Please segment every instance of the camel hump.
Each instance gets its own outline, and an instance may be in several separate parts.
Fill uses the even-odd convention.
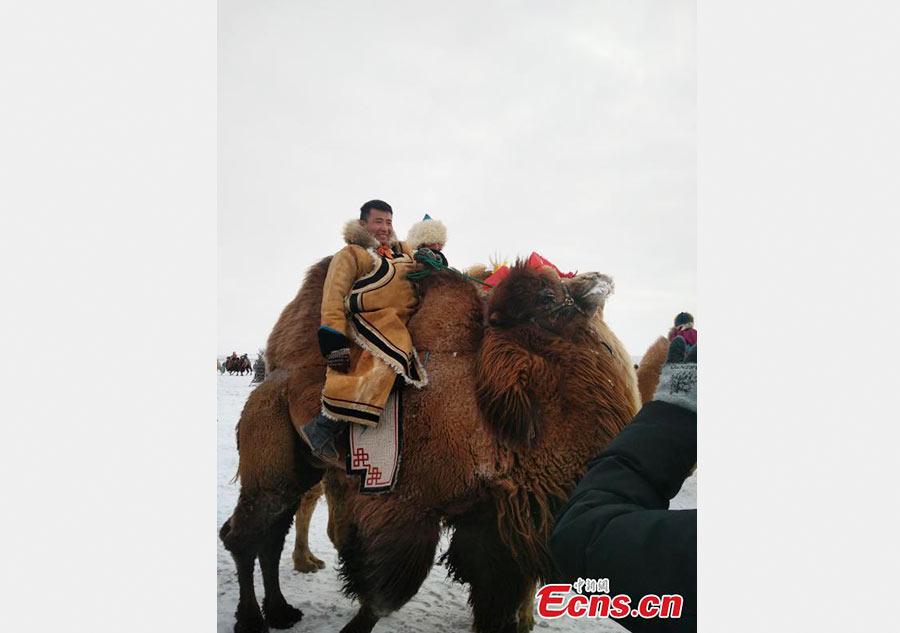
[[[332,256],[327,256],[308,269],[300,288],[295,296],[284,308],[269,336],[265,352],[266,371],[271,372],[278,368],[288,369],[300,366],[324,365],[316,336],[316,332],[321,322],[321,308],[324,282]]]
[[[660,372],[667,356],[668,342],[665,337],[660,336],[647,350],[641,360],[637,370],[638,388],[640,395],[642,404],[651,401],[659,381]]]

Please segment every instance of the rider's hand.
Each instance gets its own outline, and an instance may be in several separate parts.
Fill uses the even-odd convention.
[[[329,353],[326,357],[326,362],[327,366],[339,371],[344,372],[348,371],[350,367],[350,348],[340,348]]]
[[[678,336],[670,342],[666,361],[662,368],[658,385],[653,400],[667,402],[687,409],[696,413],[697,383],[697,346],[695,345],[685,357],[686,343],[683,337]]]
[[[414,259],[421,261],[424,259],[439,260],[441,259],[429,248],[423,246],[419,247],[414,255]]]

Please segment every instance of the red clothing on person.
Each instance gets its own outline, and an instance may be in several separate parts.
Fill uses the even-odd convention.
[[[669,333],[668,340],[671,341],[678,336],[682,336],[688,346],[693,346],[697,344],[697,332],[692,326],[691,328],[683,330],[676,328],[672,328]]]
[[[393,254],[392,249],[390,244],[380,245],[376,250],[376,253],[381,256],[385,257],[388,259],[393,259]]]

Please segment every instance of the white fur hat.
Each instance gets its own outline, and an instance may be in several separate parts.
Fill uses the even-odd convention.
[[[441,221],[432,219],[427,213],[422,220],[414,224],[409,230],[406,242],[411,249],[416,250],[420,245],[437,243],[445,246],[447,242],[447,233],[446,228]]]

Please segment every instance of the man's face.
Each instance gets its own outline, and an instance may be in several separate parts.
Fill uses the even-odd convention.
[[[382,245],[388,244],[392,231],[392,213],[385,211],[374,209],[370,209],[367,221],[360,220],[360,224],[364,226],[370,234],[374,236]]]

